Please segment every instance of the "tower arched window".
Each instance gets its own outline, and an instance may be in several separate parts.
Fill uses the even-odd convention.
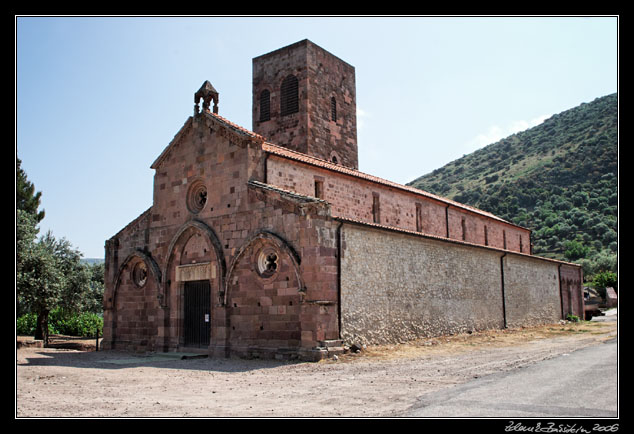
[[[281,116],[297,113],[299,110],[298,85],[298,79],[292,75],[288,75],[283,81],[281,85],[281,105],[280,109]]]
[[[262,122],[270,120],[270,92],[266,89],[261,92],[260,97],[260,116],[259,120]]]

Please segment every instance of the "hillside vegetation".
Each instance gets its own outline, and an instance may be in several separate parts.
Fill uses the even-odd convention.
[[[587,276],[602,271],[616,272],[618,184],[618,94],[611,94],[553,116],[535,127],[508,137],[463,157],[413,181],[409,185],[491,212],[507,220],[532,230],[533,254],[581,263]]]

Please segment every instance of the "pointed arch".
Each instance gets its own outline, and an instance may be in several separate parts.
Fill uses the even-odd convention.
[[[228,293],[232,275],[236,266],[244,255],[256,242],[264,240],[272,243],[281,251],[287,253],[291,261],[296,278],[299,285],[298,291],[305,294],[306,288],[300,272],[301,259],[299,255],[289,242],[279,235],[266,229],[263,229],[247,238],[233,258],[227,272],[225,281],[223,305],[227,305]]]
[[[159,287],[161,285],[162,275],[160,268],[153,258],[144,251],[139,248],[128,255],[120,265],[115,276],[112,297],[107,300],[109,306],[115,306],[116,295],[120,285],[123,273],[127,267],[134,259],[138,259],[144,262],[147,268],[152,274]]]
[[[144,250],[136,249],[127,256],[121,264],[116,273],[111,295],[104,302],[104,322],[106,322],[106,315],[109,316],[109,337],[105,339],[110,348],[122,348],[154,351],[157,347],[157,343],[154,339],[157,333],[160,301],[157,300],[163,278],[160,268],[151,256]],[[147,302],[140,307],[132,309],[127,306],[138,297],[144,298]],[[137,271],[140,267],[142,271],[142,281],[139,283]],[[129,278],[125,278],[126,274]]]
[[[221,243],[215,232],[210,226],[199,220],[191,220],[181,226],[172,239],[168,247],[165,264],[163,271],[163,276],[168,276],[173,265],[175,249],[181,240],[195,231],[202,233],[206,238],[213,250],[220,269],[219,274],[220,283],[219,286],[221,289],[225,287],[224,281],[226,274],[226,264]],[[171,283],[169,278],[165,278],[161,286],[162,290],[159,295],[160,301],[162,307],[167,307],[169,287]]]

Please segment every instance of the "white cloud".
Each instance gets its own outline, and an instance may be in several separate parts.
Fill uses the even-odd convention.
[[[357,108],[356,116],[357,118],[357,130],[361,130],[365,125],[365,119],[369,117],[369,113],[365,111],[358,107]]]
[[[521,120],[515,121],[504,127],[497,125],[490,126],[485,133],[479,134],[473,139],[465,144],[465,152],[472,152],[478,149],[498,141],[513,134],[520,132],[538,125],[551,116],[552,115],[542,115],[530,120]]]

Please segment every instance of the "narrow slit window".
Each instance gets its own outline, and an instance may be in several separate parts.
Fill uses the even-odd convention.
[[[379,194],[377,193],[373,193],[373,203],[372,208],[373,222],[376,223],[380,223],[380,207]]]
[[[260,122],[262,122],[270,120],[270,92],[267,90],[263,90],[260,95]]]
[[[416,221],[416,231],[421,232],[422,232],[422,206],[420,203],[416,203],[416,215],[415,213]]]
[[[466,239],[466,221],[464,217],[461,219],[462,233],[462,240],[465,241]]]
[[[335,97],[331,97],[330,103],[331,107],[331,120],[335,122],[337,121],[337,106]]]
[[[315,180],[315,197],[319,198],[323,198],[323,181],[319,180]]]

